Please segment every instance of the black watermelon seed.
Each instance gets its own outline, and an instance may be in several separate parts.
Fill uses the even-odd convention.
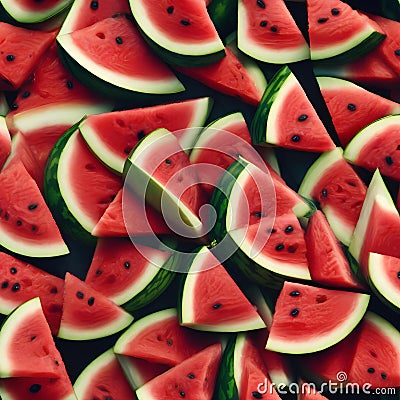
[[[106,397],[105,400],[114,400],[110,397]]]
[[[140,140],[145,137],[146,134],[144,130],[140,130],[137,134],[138,141],[139,140]]]
[[[99,6],[98,1],[91,1],[90,6],[91,9],[93,10],[97,10]]]
[[[308,115],[304,114],[303,114],[298,117],[298,121],[302,122],[308,119]]]
[[[167,345],[170,346],[172,346],[173,342],[171,339],[168,339],[167,341]]]
[[[367,372],[371,374],[375,372],[375,369],[373,368],[368,368]]]
[[[124,264],[124,268],[129,269],[130,267],[130,262],[126,261]]]
[[[21,220],[17,220],[16,224],[17,222],[17,226],[21,226],[22,225],[22,221]]]
[[[263,215],[263,213],[259,211],[258,212],[254,212],[252,215],[257,218],[261,218]]]
[[[382,380],[383,378],[384,380],[387,379],[387,374],[385,373],[381,373]]]
[[[9,214],[7,213],[4,214],[4,218],[7,222],[9,219]]]
[[[340,14],[340,10],[336,8],[332,8],[331,10],[331,14],[334,16],[336,16]]]
[[[30,91],[26,91],[22,94],[22,98],[27,98],[31,95]]]
[[[273,32],[278,32],[278,27],[277,26],[273,26],[269,29]]]
[[[185,392],[181,390],[179,393],[181,397],[185,397]]]
[[[123,39],[120,37],[116,37],[116,39],[115,39],[117,44],[123,44]]]
[[[257,3],[258,7],[265,9],[265,4],[263,0],[257,0]]]
[[[300,311],[298,311],[300,310],[296,308],[294,309],[290,312],[290,314],[291,316],[296,317],[298,316]]]
[[[77,291],[79,292],[76,292],[76,296],[80,299],[83,299],[84,297],[84,293],[80,292],[82,291]]]
[[[316,21],[319,23],[323,23],[327,22],[329,18],[325,17],[321,18],[320,18]]]
[[[58,289],[56,287],[52,287],[54,288],[51,288],[50,293],[54,294],[58,293]]]
[[[356,109],[356,105],[355,105],[351,103],[349,103],[347,107],[349,111],[355,111]]]
[[[102,274],[102,270],[98,269],[96,272],[96,275],[101,275]]]
[[[38,206],[38,204],[36,203],[31,203],[30,205],[29,203],[28,210],[29,210],[31,211],[37,208]]]
[[[400,271],[398,271],[397,276],[398,279],[400,279]]]
[[[10,269],[10,273],[12,274],[16,274],[17,273],[17,269],[15,267],[11,267]]]
[[[269,229],[268,228],[267,233],[276,233],[276,229]]]
[[[396,56],[400,56],[400,49],[396,49],[394,52],[394,53]]]
[[[15,283],[12,287],[11,290],[14,292],[16,292],[20,290],[20,285],[19,283]]]
[[[31,336],[30,340],[32,341],[36,339],[36,335],[32,335],[34,336]]]
[[[290,233],[294,231],[294,229],[292,225],[288,225],[285,229],[285,233]]]
[[[387,156],[386,155],[385,160],[386,164],[390,166],[393,165],[394,162],[392,158],[393,157]]]
[[[326,198],[328,195],[328,190],[327,189],[323,189],[321,192],[322,197]]]
[[[72,89],[73,87],[74,86],[72,81],[68,80],[67,79],[66,85],[68,89]]]
[[[189,379],[195,379],[195,375],[192,373],[190,373],[187,375]]]
[[[291,139],[292,142],[296,143],[300,141],[301,139],[299,135],[293,135]]]
[[[11,104],[10,108],[12,109],[10,110],[17,110],[18,109],[18,105],[16,103],[12,103],[14,104]]]
[[[60,365],[58,361],[56,359],[55,361],[55,365],[58,366]]]
[[[216,303],[211,307],[214,309],[218,309],[222,307],[222,304],[220,303]]]
[[[291,292],[288,294],[292,297],[296,297],[300,296],[300,292],[296,290]]]
[[[34,384],[30,386],[29,391],[32,393],[38,393],[41,389],[42,386],[39,384]]]
[[[268,21],[261,21],[260,24],[261,27],[266,27],[268,23],[266,22]]]
[[[165,163],[169,165],[173,163],[172,162],[170,159],[166,159],[165,162]]]
[[[1,286],[2,289],[6,289],[9,285],[10,284],[6,281],[4,281]]]
[[[14,61],[15,60],[15,56],[11,54],[9,54],[6,56],[6,60],[10,62]]]
[[[37,226],[33,225],[32,224],[31,229],[33,232],[37,230]]]
[[[181,25],[185,26],[189,26],[190,25],[190,21],[186,20],[182,20],[180,21]]]
[[[94,302],[95,302],[95,298],[94,297],[90,297],[88,300],[88,304],[89,306],[93,306]]]
[[[283,250],[285,246],[281,243],[279,244],[275,247],[276,252],[277,251],[281,251]]]
[[[255,392],[252,392],[252,397],[256,399],[262,399],[263,397],[261,393],[257,391],[253,391]]]
[[[296,252],[296,247],[292,245],[290,245],[290,247],[289,245],[287,249],[288,251],[288,252],[292,254]]]
[[[124,149],[124,153],[126,154],[130,154],[130,153],[132,149],[129,147],[128,147]]]
[[[167,13],[170,14],[172,14],[174,10],[174,7],[173,6],[169,6],[167,9]]]

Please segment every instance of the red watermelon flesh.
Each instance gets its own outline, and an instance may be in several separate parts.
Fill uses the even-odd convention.
[[[143,205],[143,202],[133,193],[127,189],[120,189],[115,198],[110,204],[92,231],[92,235],[99,237],[128,237],[139,236],[151,234],[168,234],[173,233],[166,224],[160,213],[147,204]],[[126,223],[126,221],[131,221],[131,223]],[[128,233],[127,226],[130,228]]]
[[[252,105],[257,106],[261,99],[263,92],[256,85],[244,66],[236,56],[229,48],[225,48],[226,56],[221,60],[209,65],[200,67],[173,67],[178,71],[222,93],[238,98],[243,101]]]
[[[36,30],[31,30],[21,27],[14,26],[4,22],[0,22],[0,40],[2,44],[2,56],[0,59],[0,90],[17,90],[29,78],[39,59],[54,40],[56,36],[56,31],[48,32],[44,32]]]
[[[400,105],[394,102],[369,91],[349,82],[335,78],[319,77],[318,80],[323,97],[326,103],[331,116],[336,131],[343,146],[346,146],[351,139],[363,128],[372,122],[387,115],[400,113]]]
[[[160,375],[153,379],[137,390],[136,394],[139,400],[162,399],[179,399],[186,397],[195,400],[211,400],[217,375],[222,353],[221,344],[216,344],[208,347]]]
[[[0,173],[0,186],[2,189],[0,193],[0,207],[1,211],[0,228],[2,232],[2,238],[0,241],[3,246],[13,251],[21,254],[34,256],[42,253],[47,254],[47,250],[54,256],[55,253],[60,254],[64,254],[68,251],[57,226],[36,184],[30,176],[21,162],[17,162],[11,165]],[[46,249],[42,248],[46,245]],[[15,184],[17,181],[19,185]]]
[[[3,118],[1,118],[0,123],[0,169],[2,168],[7,159],[10,154],[11,150],[11,139],[10,134]]]
[[[13,312],[2,327],[0,338],[0,346],[2,350],[2,357],[4,357],[0,371],[2,377],[36,377],[57,378],[63,375],[64,366],[61,356],[54,343],[50,329],[42,310],[40,300],[36,297],[23,304]]]
[[[313,280],[318,283],[328,287],[332,287],[356,290],[367,290],[356,279],[352,272],[348,261],[343,252],[339,242],[333,233],[327,220],[322,212],[318,210],[310,217],[307,227],[305,237],[307,248],[307,257],[309,265],[310,274]]]
[[[40,297],[43,310],[45,316],[53,334],[57,333],[61,319],[62,297],[64,282],[63,280],[29,264],[5,253],[0,252],[0,272],[2,289],[0,293],[1,303],[0,311],[4,314],[8,314],[18,306],[29,299],[36,297]],[[12,289],[16,284],[20,284],[18,292]]]
[[[85,281],[88,285],[112,300],[117,304],[121,304],[125,302],[128,290],[133,287],[134,283],[139,281],[145,274],[150,262],[157,262],[157,266],[166,261],[170,253],[159,250],[146,248],[144,253],[142,245],[133,244],[129,238],[104,238],[98,240],[91,264],[87,273]],[[153,258],[150,259],[150,251]],[[130,297],[133,297],[133,292]]]
[[[117,343],[114,349],[116,353],[145,360],[152,363],[167,365],[172,367],[180,363],[199,352],[208,346],[218,341],[216,336],[203,332],[192,330],[180,325],[176,309],[166,309],[147,316],[136,322],[132,326]]]
[[[74,2],[61,28],[60,33],[61,34],[69,33],[84,28],[104,19],[118,13],[130,13],[129,0],[115,0],[111,1],[105,0],[100,0],[94,5],[91,0],[79,0]]]

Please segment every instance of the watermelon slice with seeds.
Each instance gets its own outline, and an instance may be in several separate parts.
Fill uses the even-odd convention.
[[[351,82],[342,79],[330,77],[317,77],[318,84],[331,116],[336,131],[343,146],[346,146],[351,139],[363,128],[374,121],[388,115],[400,113],[400,104],[394,102],[367,90]]]
[[[350,243],[351,237],[356,226],[366,194],[366,186],[351,166],[347,163],[343,157],[343,150],[339,147],[331,151],[322,154],[310,167],[307,171],[299,188],[298,193],[306,198],[311,199],[318,202],[328,221],[332,230],[338,239],[347,246]]]
[[[109,349],[92,361],[79,375],[74,384],[74,389],[76,396],[80,399],[85,399],[104,398],[104,396],[117,399],[131,399],[135,398],[135,394],[129,383],[125,377],[117,358],[112,349]]]
[[[117,97],[122,96],[133,98],[141,94],[168,94],[183,91],[184,87],[166,65],[153,54],[128,15],[117,15],[97,22],[89,26],[76,31],[58,36],[57,41],[62,51],[62,56],[65,64],[77,78],[82,79],[82,75],[86,76],[85,83],[94,90],[102,93],[107,96]],[[119,62],[115,63],[116,58]]]
[[[308,29],[310,44],[310,52],[312,60],[324,60],[337,63],[351,61],[358,58],[367,53],[379,44],[386,36],[379,26],[372,21],[366,16],[353,9],[347,4],[339,0],[327,0],[323,2],[316,0],[307,0],[308,22]]]
[[[190,66],[208,65],[219,60],[225,56],[224,46],[208,14],[205,2],[201,1],[181,0],[177,2],[150,0],[136,0],[130,2],[132,13],[143,35],[154,51],[160,58],[173,65]]]
[[[246,54],[258,60],[269,63],[278,64],[284,64],[304,60],[310,58],[309,47],[283,0],[265,1],[239,0],[238,5],[238,48]]]
[[[86,284],[68,272],[65,278],[64,295],[61,322],[57,337],[70,340],[88,340],[95,339],[111,335],[124,329],[133,321],[133,317],[102,294],[91,288]]]
[[[272,325],[266,346],[267,349],[284,353],[295,354],[301,354],[317,352],[332,346],[342,340],[351,333],[364,316],[370,299],[370,295],[337,290],[324,289],[286,281],[280,293],[276,305]]]
[[[7,319],[2,326],[0,334],[0,346],[2,357],[2,361],[0,367],[0,377],[5,378],[19,377],[40,378],[56,378],[62,376],[62,372],[65,367],[51,335],[50,329],[42,310],[40,299],[35,297],[19,306]]]
[[[118,172],[122,174],[125,160],[136,144],[147,134],[159,128],[165,128],[172,132],[184,130],[190,127],[190,135],[196,137],[208,116],[212,105],[212,100],[206,96],[202,98],[148,107],[118,111],[89,116],[81,123],[79,128],[85,140],[94,153],[108,166]],[[183,134],[181,132],[177,132],[178,138]]]
[[[137,390],[136,393],[138,400],[155,400],[187,397],[196,400],[211,400],[213,394],[216,377],[221,358],[222,350],[220,344],[214,344],[196,354],[148,382]]]
[[[18,161],[2,171],[0,174],[0,207],[1,211],[0,218],[0,244],[5,248],[15,253],[33,257],[52,257],[67,254],[69,251],[63,239],[50,211],[45,202],[38,187],[26,170],[22,163]],[[14,184],[19,181],[19,185]]]
[[[30,264],[0,251],[0,274],[1,278],[0,307],[0,312],[7,315],[24,302],[35,297],[39,297],[42,305],[43,312],[45,316],[53,334],[57,334],[60,324],[64,281],[62,279],[52,275]]]
[[[286,148],[304,151],[321,152],[332,150],[335,146],[327,131],[299,82],[295,76],[288,67],[283,67],[274,76],[270,82],[256,111],[251,128],[251,135],[254,144],[271,144]]]
[[[180,321],[182,325],[199,330],[223,332],[231,332],[244,331],[264,328],[265,324],[253,305],[249,301],[225,269],[220,263],[213,252],[206,247],[202,247],[182,263],[187,266],[187,273],[182,280],[182,286],[180,298]],[[201,298],[202,302],[197,301]]]

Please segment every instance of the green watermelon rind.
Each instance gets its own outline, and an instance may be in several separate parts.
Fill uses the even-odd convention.
[[[97,239],[86,230],[82,226],[70,211],[61,194],[57,177],[60,157],[63,150],[72,135],[76,132],[81,121],[79,121],[65,132],[57,142],[51,152],[47,161],[44,176],[44,195],[47,203],[56,221],[60,226],[63,232],[65,233],[75,240],[81,240],[90,245],[95,246]]]
[[[396,291],[396,287],[390,279],[386,274],[382,273],[382,269],[379,264],[381,259],[382,255],[375,253],[369,253],[368,270],[369,274],[368,281],[370,287],[372,291],[380,300],[384,304],[395,312],[400,313],[400,301],[399,290]]]
[[[237,24],[237,6],[238,0],[212,0],[207,7],[208,12],[212,21],[213,21],[215,27],[219,34],[222,38],[226,37],[232,32],[236,30]]]

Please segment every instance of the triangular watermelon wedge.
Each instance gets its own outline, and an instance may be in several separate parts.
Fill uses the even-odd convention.
[[[339,0],[325,0],[322,2],[318,0],[307,0],[308,18],[308,28],[310,43],[311,60],[318,60],[333,59],[337,62],[342,62],[351,61],[358,58],[371,50],[375,47],[385,38],[384,34],[377,24],[376,24],[367,17],[354,10],[347,4]]]
[[[69,251],[51,214],[42,196],[38,187],[26,170],[22,162],[18,161],[7,168],[0,173],[0,207],[1,211],[0,220],[0,244],[12,252],[33,257],[50,257],[67,254]]]
[[[65,277],[64,298],[61,322],[58,337],[70,340],[89,340],[111,335],[127,327],[133,321],[133,317],[102,294],[96,291],[68,272]]]
[[[178,398],[182,398],[186,397],[195,400],[211,400],[214,389],[214,386],[222,352],[220,343],[210,346],[150,381],[138,389],[136,393],[138,400],[154,400]]]
[[[62,375],[64,365],[59,352],[56,347],[52,337],[50,329],[42,310],[40,299],[36,297],[24,303],[15,310],[7,319],[2,326],[0,334],[0,350],[2,355],[0,367],[0,377],[4,378],[19,377],[37,377],[56,378]]]

